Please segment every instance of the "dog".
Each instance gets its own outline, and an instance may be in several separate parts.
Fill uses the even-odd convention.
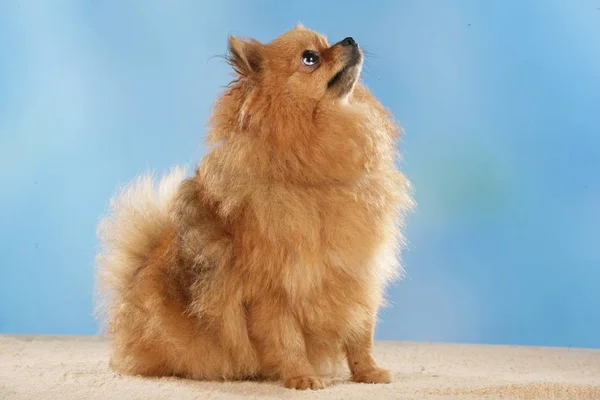
[[[111,368],[125,374],[151,376],[175,376],[203,380],[280,379],[286,388],[298,389],[324,389],[327,375],[346,362],[354,382],[389,383],[393,374],[379,366],[372,353],[374,329],[386,286],[401,273],[400,254],[405,242],[403,231],[407,212],[414,206],[411,184],[398,168],[398,141],[403,132],[392,116],[359,80],[364,58],[360,45],[350,36],[331,45],[324,36],[299,25],[268,43],[229,36],[227,60],[236,76],[217,101],[210,120],[207,141],[209,150],[190,177],[178,166],[157,181],[150,175],[139,176],[111,199],[111,209],[98,226],[101,249],[97,257],[97,281],[101,314],[110,329],[112,340]]]

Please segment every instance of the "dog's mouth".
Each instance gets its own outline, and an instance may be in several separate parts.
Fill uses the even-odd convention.
[[[331,90],[336,90],[340,96],[347,94],[353,87],[359,77],[363,59],[362,52],[358,47],[354,47],[352,53],[347,62],[327,83],[327,88]]]
[[[349,66],[344,66],[341,70],[336,73],[329,81],[327,84],[327,87],[330,88],[337,84],[341,79],[345,72],[347,71],[348,67]]]

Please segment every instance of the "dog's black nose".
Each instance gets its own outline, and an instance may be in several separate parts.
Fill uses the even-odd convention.
[[[357,46],[357,42],[351,37],[347,37],[341,41],[341,45],[344,46]]]

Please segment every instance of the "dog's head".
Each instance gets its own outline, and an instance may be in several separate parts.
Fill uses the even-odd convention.
[[[265,45],[253,39],[229,38],[229,61],[241,79],[252,83],[266,96],[287,96],[297,103],[314,102],[326,97],[341,98],[350,94],[359,78],[363,60],[363,54],[357,42],[351,36],[330,45],[325,37],[300,25]]]

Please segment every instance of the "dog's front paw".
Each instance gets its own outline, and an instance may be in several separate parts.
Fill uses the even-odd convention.
[[[392,373],[386,369],[380,368],[371,369],[359,372],[353,375],[352,380],[359,383],[390,383],[392,380]]]
[[[325,383],[320,377],[316,376],[299,376],[301,377],[290,378],[285,380],[284,383],[285,387],[292,389],[306,390],[307,389],[317,390],[325,388]]]

